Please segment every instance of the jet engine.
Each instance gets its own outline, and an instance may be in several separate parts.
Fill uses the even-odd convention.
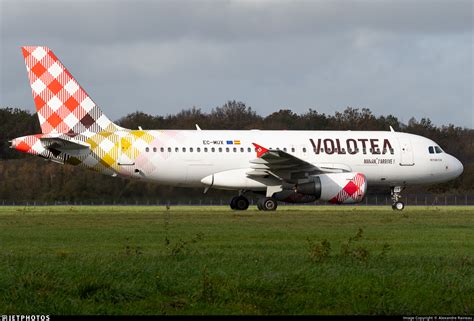
[[[293,203],[302,203],[311,202],[317,200],[328,201],[331,203],[347,204],[360,202],[366,194],[367,184],[365,176],[360,173],[350,172],[348,173],[331,173],[312,176],[309,182],[294,185],[291,189],[285,189],[272,195],[278,200]]]

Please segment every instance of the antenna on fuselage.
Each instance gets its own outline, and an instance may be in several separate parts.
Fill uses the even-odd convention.
[[[196,128],[196,130],[199,130],[200,132],[201,129],[198,124],[195,124]]]
[[[391,132],[395,132],[395,131],[392,126],[389,126]]]

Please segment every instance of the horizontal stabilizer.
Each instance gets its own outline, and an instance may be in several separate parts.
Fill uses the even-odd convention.
[[[59,151],[67,154],[71,156],[79,156],[86,155],[90,153],[90,145],[82,142],[77,141],[73,141],[58,137],[44,137],[39,139],[42,144],[46,149]]]

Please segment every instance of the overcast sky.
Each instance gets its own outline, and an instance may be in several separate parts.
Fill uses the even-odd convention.
[[[165,115],[196,106],[207,112],[229,100],[240,100],[264,116],[284,107],[299,113],[312,109],[331,114],[347,107],[369,108],[377,115],[393,114],[405,123],[413,116],[417,118],[428,117],[437,125],[452,123],[470,128],[474,128],[473,79],[474,34],[473,29],[474,2],[469,0],[391,1],[152,1],[0,1],[1,39],[0,106],[22,107],[33,111],[34,107],[20,46],[25,45],[44,45],[50,47],[93,99],[110,118],[116,119],[138,110],[155,115]]]

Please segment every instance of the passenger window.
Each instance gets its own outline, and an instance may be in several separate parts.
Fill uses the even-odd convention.
[[[213,146],[211,149],[211,152],[215,152],[215,148]]]
[[[222,148],[220,146],[218,149],[219,152],[222,152]]]
[[[242,146],[240,149],[241,152],[244,152],[244,148]]]
[[[196,148],[197,152],[200,152],[200,147],[198,147]]]
[[[228,147],[226,147],[226,152],[229,152],[230,151]]]
[[[237,152],[237,148],[235,146],[233,149],[233,152]]]
[[[295,152],[295,148],[293,147],[291,148],[291,152],[295,153],[293,152]]]
[[[168,147],[168,152],[171,152],[172,151],[171,147]]]
[[[306,153],[306,148],[303,147],[302,151],[305,153]]]
[[[428,149],[430,154],[434,154],[434,150],[433,146],[429,146],[429,148]]]
[[[287,152],[287,148],[285,146],[283,149],[284,152]]]
[[[442,153],[442,151],[440,147],[436,146],[435,145],[435,150],[437,154],[440,153]]]
[[[155,147],[153,147],[153,152],[157,152],[157,148]]]
[[[208,152],[208,148],[206,146],[204,149],[204,152]]]
[[[149,152],[149,148],[147,146],[145,149],[146,152]]]
[[[249,146],[248,148],[248,152],[251,152],[251,148]]]
[[[188,149],[190,150],[188,151],[193,152],[193,148],[192,147]]]
[[[164,148],[162,146],[160,149],[161,152],[164,152]]]
[[[175,149],[175,152],[179,152],[179,148],[177,146]]]

